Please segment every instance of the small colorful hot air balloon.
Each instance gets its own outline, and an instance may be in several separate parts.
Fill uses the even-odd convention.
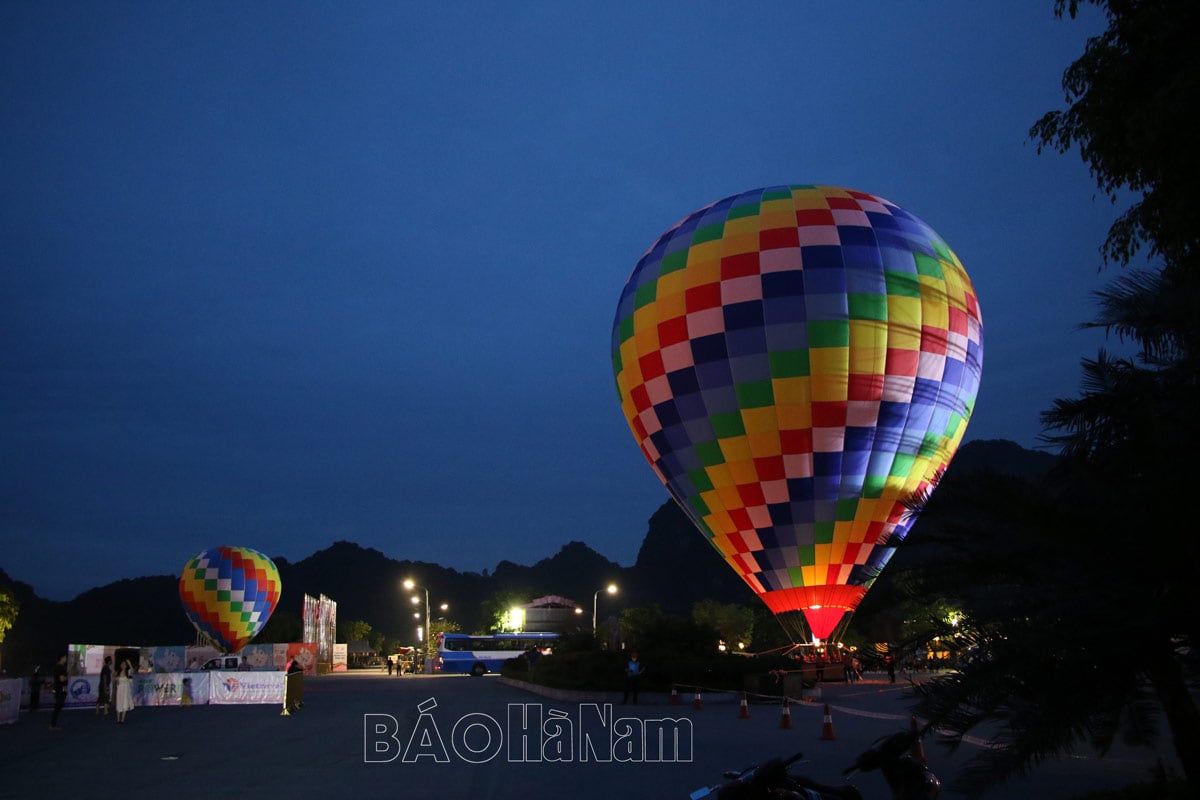
[[[802,611],[813,637],[824,640],[854,610],[913,522],[908,506],[927,497],[961,441],[978,392],[982,361],[982,324],[976,293],[958,258],[933,230],[910,212],[872,194],[825,186],[781,186],[750,191],[721,200],[690,215],[661,236],[638,262],[621,295],[611,340],[614,370],[623,412],[644,455],[676,501],[727,561],[775,614],[789,618]]]
[[[281,594],[281,582],[277,568],[270,558],[252,549],[240,547],[220,546],[203,551],[190,560],[184,568],[179,581],[179,590],[185,612],[196,629],[207,636],[227,653],[237,652],[261,630],[276,607]]]

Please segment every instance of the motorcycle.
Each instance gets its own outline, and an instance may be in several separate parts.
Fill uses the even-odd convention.
[[[803,757],[800,752],[787,759],[773,758],[759,765],[724,773],[725,784],[714,787],[704,787],[691,793],[690,800],[865,800],[862,794],[850,783],[835,786],[820,783],[789,771],[789,767]],[[892,800],[937,800],[940,790],[940,781],[932,771],[909,755],[913,744],[921,734],[913,732],[901,732],[877,740],[842,772],[848,780],[856,773],[880,770],[891,791]]]

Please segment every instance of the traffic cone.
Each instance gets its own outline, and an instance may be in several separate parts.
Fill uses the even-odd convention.
[[[927,764],[927,759],[924,752],[922,740],[919,734],[918,723],[916,716],[914,714],[911,718],[911,731],[914,735],[914,740],[909,753],[910,758],[921,764]]]
[[[825,741],[831,741],[836,740],[836,736],[834,732],[831,715],[831,710],[829,704],[825,704],[824,711],[824,716],[822,730],[820,740]]]
[[[792,725],[790,708],[789,703],[789,699],[785,696],[783,699],[780,726],[781,729],[791,729]]]
[[[703,706],[701,698],[701,693],[698,687],[695,692],[693,705],[696,710],[702,710]]]
[[[741,692],[738,719],[748,719],[750,716],[748,706],[747,695],[745,691]]]
[[[673,685],[671,689],[670,700],[670,704],[675,705],[680,704],[680,700],[678,695],[677,688]]]

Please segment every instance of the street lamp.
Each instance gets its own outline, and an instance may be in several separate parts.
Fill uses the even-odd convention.
[[[406,579],[403,584],[406,589],[412,590],[418,588],[423,589],[425,596],[425,624],[424,628],[426,641],[425,646],[424,671],[427,675],[432,673],[433,661],[430,656],[429,639],[430,621],[429,616],[430,608],[428,588],[418,586],[412,579]],[[412,599],[417,602],[417,597]]]
[[[603,591],[611,595],[617,593],[617,586],[614,584],[609,584],[608,586],[602,589],[598,589],[594,594],[593,611],[593,634],[595,634],[597,626],[598,595]]]

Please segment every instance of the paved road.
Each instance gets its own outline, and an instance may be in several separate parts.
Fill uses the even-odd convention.
[[[497,679],[450,676],[390,676],[369,672],[308,679],[305,708],[285,718],[275,706],[137,708],[123,726],[89,711],[64,712],[62,731],[50,731],[45,711],[0,728],[0,798],[41,798],[50,796],[212,798],[219,796],[297,798],[365,793],[369,797],[506,798],[684,798],[694,788],[718,781],[723,770],[802,750],[810,761],[801,768],[813,778],[836,783],[839,771],[874,739],[906,726],[905,702],[898,688],[881,682],[828,686],[822,699],[831,703],[836,741],[821,741],[823,705],[807,703],[792,706],[792,729],[781,730],[779,706],[751,704],[749,719],[738,719],[738,704],[729,697],[705,696],[703,710],[693,710],[690,695],[679,705],[668,705],[665,697],[644,697],[641,706],[614,705],[607,720],[600,717],[604,707],[554,701],[500,683]],[[1122,752],[1109,759],[1075,758],[1041,767],[1032,783],[1011,785],[987,796],[1001,800],[1066,799],[1086,790],[1115,786],[1142,778],[1155,754]],[[944,782],[953,777],[967,752],[952,758],[932,747],[927,755]],[[886,798],[882,780],[872,774],[855,780],[867,798]],[[679,750],[658,751],[655,734],[680,735]],[[652,763],[625,760],[647,741]],[[542,721],[520,734],[520,718]],[[583,733],[589,745],[586,761],[578,746]]]

